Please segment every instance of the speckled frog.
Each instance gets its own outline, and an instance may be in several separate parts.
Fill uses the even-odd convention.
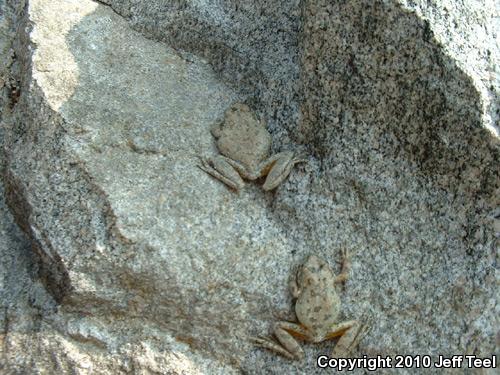
[[[223,182],[235,190],[240,190],[244,184],[243,178],[249,180],[255,180],[261,177],[267,176],[262,189],[267,191],[275,188],[286,179],[295,164],[304,160],[295,159],[292,152],[280,152],[270,157],[271,137],[263,122],[259,121],[247,105],[240,103],[235,103],[225,113],[224,120],[212,128],[211,132],[216,139],[216,144],[220,154],[212,158],[202,159],[201,169]]]
[[[276,352],[291,359],[300,359],[304,358],[304,352],[296,339],[316,343],[335,338],[341,336],[332,353],[332,357],[339,357],[348,355],[351,350],[358,342],[366,330],[366,326],[361,326],[355,319],[343,322],[338,322],[341,303],[334,285],[347,279],[347,266],[345,261],[342,273],[335,277],[328,264],[312,254],[298,270],[295,280],[291,282],[290,288],[292,295],[296,299],[295,310],[298,323],[283,321],[276,323],[274,333],[278,342],[268,338],[254,338],[253,341],[258,345]]]

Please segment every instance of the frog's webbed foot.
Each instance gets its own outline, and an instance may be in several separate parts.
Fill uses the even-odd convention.
[[[238,191],[244,186],[244,182],[238,172],[233,165],[234,161],[221,155],[218,155],[212,158],[201,158],[201,165],[198,165],[199,168],[216,178],[223,182],[230,187]]]
[[[278,342],[268,338],[253,338],[254,343],[261,347],[271,350],[288,358],[293,359],[302,360],[304,357],[304,353],[296,338],[300,338],[304,340],[309,340],[309,333],[302,325],[290,322],[277,322],[274,328],[274,334]]]
[[[261,174],[262,176],[267,175],[266,180],[262,188],[267,191],[272,190],[275,188],[288,177],[294,165],[300,162],[305,162],[305,159],[294,158],[294,154],[290,151],[286,151],[275,154],[265,161],[263,163],[260,168]]]
[[[367,334],[370,328],[369,323],[361,323],[355,320],[354,323],[350,328],[348,328],[345,332],[340,338],[337,343],[332,352],[331,357],[334,358],[344,358],[348,357],[359,343],[362,338]]]
[[[287,358],[292,359],[296,359],[296,357],[291,353],[280,345],[280,344],[273,340],[269,338],[261,337],[253,337],[252,336],[251,341],[258,346],[272,351],[277,353]]]

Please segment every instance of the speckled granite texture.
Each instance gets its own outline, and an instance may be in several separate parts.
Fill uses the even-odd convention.
[[[500,235],[500,200],[497,66],[499,59],[493,1],[232,1],[28,0],[0,0],[1,52],[8,57],[1,65],[2,172],[6,202],[13,216],[2,221],[2,269],[7,271],[0,290],[3,301],[0,373],[164,373],[183,374],[250,373],[324,373],[316,367],[315,356],[330,353],[334,343],[304,344],[306,360],[295,363],[253,346],[248,337],[269,334],[275,321],[294,317],[287,284],[297,265],[311,253],[322,257],[337,271],[342,248],[351,256],[351,277],[339,292],[343,302],[341,319],[370,319],[372,328],[352,355],[443,354],[498,355],[498,239]],[[257,183],[248,183],[238,195],[199,169],[199,158],[217,153],[209,130],[233,102],[246,102],[266,124],[273,140],[273,152],[288,150],[307,155],[307,162],[296,166],[286,182],[266,194]]]

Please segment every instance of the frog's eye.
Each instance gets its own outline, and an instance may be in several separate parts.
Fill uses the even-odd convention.
[[[314,279],[314,270],[312,270],[308,268],[303,268],[301,275],[302,276],[301,279],[307,282],[309,282]]]

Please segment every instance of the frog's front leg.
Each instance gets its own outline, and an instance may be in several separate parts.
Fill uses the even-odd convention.
[[[303,350],[297,341],[295,337],[308,341],[310,341],[309,337],[309,333],[306,328],[299,324],[288,322],[277,322],[274,328],[274,333],[279,343],[267,338],[255,338],[254,342],[262,347],[276,352],[290,359],[298,359],[300,360],[304,358],[304,354]]]
[[[262,188],[267,191],[272,190],[278,186],[282,182],[287,178],[295,164],[300,162],[304,162],[306,160],[299,159],[295,159],[293,152],[286,151],[275,154],[263,162],[259,168],[261,176],[267,175],[266,180]]]
[[[244,186],[244,182],[240,175],[234,166],[235,162],[228,158],[221,155],[218,155],[212,158],[202,158],[199,168],[208,173],[214,177],[220,180],[232,188],[236,190],[240,189]]]
[[[342,263],[341,269],[341,273],[339,275],[338,274],[334,280],[334,284],[340,283],[344,283],[349,277],[350,265],[350,256],[346,249],[344,247],[341,251],[342,255],[342,259],[341,263]]]

